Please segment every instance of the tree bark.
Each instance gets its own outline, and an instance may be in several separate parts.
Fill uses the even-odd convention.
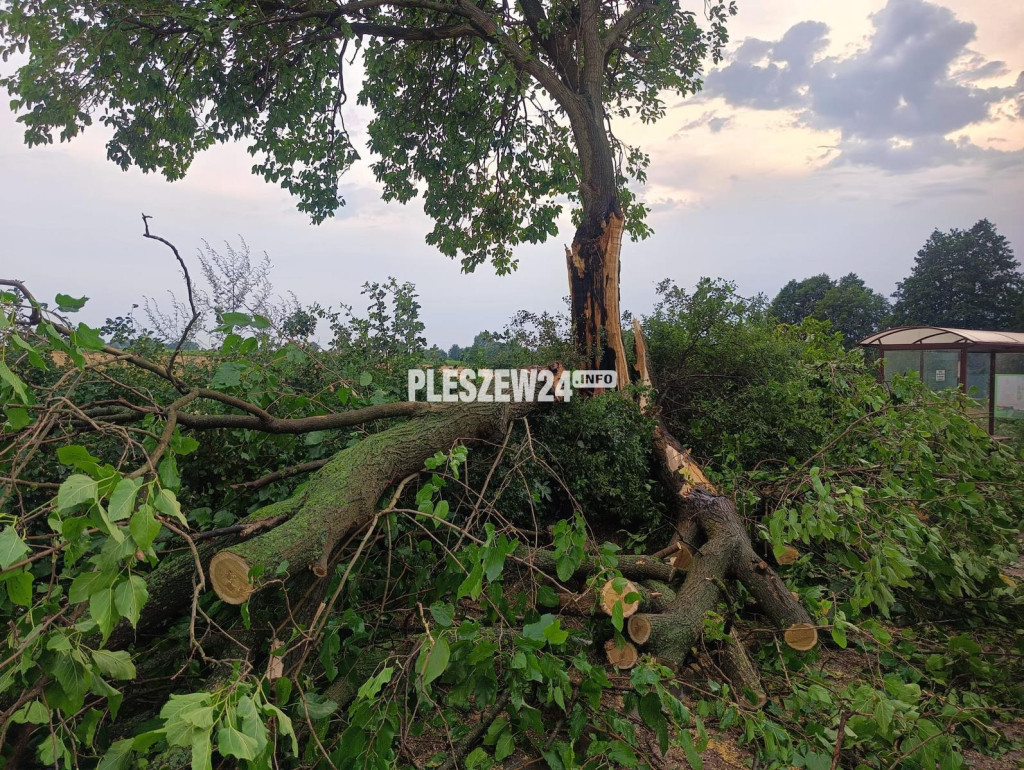
[[[605,114],[600,96],[601,82],[584,82],[584,94],[565,104],[580,157],[580,191],[582,207],[582,219],[575,233],[571,248],[566,249],[572,323],[576,348],[594,369],[616,371],[620,388],[631,382],[621,330],[620,289],[620,257],[624,218],[618,191],[618,182],[613,151],[605,126]]]
[[[535,405],[527,403],[500,404],[470,403],[437,410],[363,439],[360,443],[337,454],[310,478],[291,518],[273,529],[246,541],[221,550],[211,559],[209,570],[210,581],[218,596],[227,603],[240,604],[248,600],[259,581],[253,571],[264,577],[274,576],[282,566],[293,574],[309,568],[319,579],[328,575],[333,551],[347,534],[368,524],[374,515],[377,502],[394,481],[422,469],[425,460],[463,440],[467,441],[502,434],[512,420],[527,413]]]

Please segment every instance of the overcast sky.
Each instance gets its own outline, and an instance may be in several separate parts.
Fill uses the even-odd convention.
[[[656,282],[666,277],[690,287],[703,275],[733,279],[743,294],[773,294],[791,278],[857,272],[874,288],[888,295],[911,268],[915,254],[933,229],[965,228],[987,216],[1021,256],[1024,242],[1024,4],[1016,0],[831,0],[741,1],[727,61],[707,75],[705,93],[674,105],[657,126],[620,125],[616,133],[648,150],[653,157],[645,196],[656,235],[643,243],[625,243],[622,260],[622,307],[640,314],[651,310]],[[430,342],[466,345],[481,328],[499,329],[517,309],[558,310],[567,291],[563,244],[573,237],[567,220],[557,241],[521,250],[518,273],[499,278],[486,266],[470,276],[423,242],[430,225],[418,206],[384,205],[365,163],[343,181],[347,205],[332,222],[312,226],[285,192],[250,175],[251,159],[241,147],[218,147],[197,158],[186,180],[172,183],[106,162],[102,130],[92,129],[72,144],[25,149],[13,114],[0,105],[0,276],[25,279],[41,300],[62,292],[92,297],[83,318],[93,323],[125,312],[146,293],[159,298],[167,287],[181,294],[179,273],[165,248],[141,239],[141,211],[153,216],[153,230],[174,241],[190,260],[204,238],[216,245],[243,235],[253,250],[270,254],[275,287],[293,292],[305,303],[366,305],[358,295],[362,282],[397,277],[417,284]],[[359,144],[367,116],[354,113],[348,122]]]

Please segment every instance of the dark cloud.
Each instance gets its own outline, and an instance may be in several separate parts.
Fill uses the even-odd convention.
[[[732,122],[732,117],[722,117],[718,116],[712,111],[708,111],[701,115],[700,117],[690,121],[677,130],[673,138],[679,138],[696,128],[707,127],[713,133],[719,133]]]
[[[987,59],[968,48],[977,33],[974,24],[960,20],[947,8],[921,0],[892,0],[871,18],[874,29],[867,48],[848,56],[826,57],[821,55],[828,41],[828,27],[821,22],[805,21],[792,26],[778,42],[749,39],[739,46],[728,65],[707,75],[705,94],[724,98],[729,104],[757,109],[789,109],[799,111],[801,123],[818,129],[840,129],[842,138],[836,162],[874,165],[893,171],[906,171],[932,165],[982,159],[1000,165],[1019,164],[1021,154],[986,150],[969,143],[948,141],[944,136],[987,119],[996,105],[1013,98],[1018,116],[1024,116],[1024,72],[1012,87],[984,87],[978,82],[1008,73],[1005,63]]]

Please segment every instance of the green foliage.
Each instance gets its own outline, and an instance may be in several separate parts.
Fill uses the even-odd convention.
[[[783,323],[798,324],[807,317],[829,322],[832,329],[842,334],[845,345],[850,348],[867,336],[885,326],[890,315],[890,305],[884,296],[869,289],[856,274],[851,273],[834,282],[825,273],[799,282],[792,280],[787,283],[772,302],[770,311]]]
[[[732,283],[701,279],[692,295],[667,281],[658,286],[660,299],[652,316],[644,319],[654,380],[659,386],[658,400],[671,433],[714,468],[746,468],[768,458],[805,457],[824,443],[832,413],[832,394],[827,386],[828,373],[804,365],[805,361],[844,356],[840,345],[823,324],[812,322],[797,328],[778,328],[762,296],[749,300],[737,296]]]
[[[643,529],[659,522],[663,508],[662,491],[651,479],[653,456],[652,442],[654,423],[640,411],[629,393],[613,393],[591,398],[577,398],[532,420],[533,436],[539,453],[565,484],[552,486],[550,493],[555,511],[572,509],[570,498],[585,512],[589,525],[606,531]],[[544,482],[536,473],[531,477],[536,485]]]
[[[255,160],[253,172],[295,194],[300,209],[319,222],[344,205],[338,181],[358,157],[340,112],[346,100],[346,54],[358,47],[365,77],[358,101],[374,108],[368,138],[385,199],[407,201],[420,194],[435,225],[427,240],[449,256],[460,255],[467,272],[489,260],[501,274],[515,268],[514,246],[552,237],[565,198],[580,204],[580,176],[597,167],[578,153],[601,156],[602,185],[618,186],[633,236],[646,235],[645,209],[628,190],[629,179],[644,180],[648,159],[640,150],[620,144],[603,126],[605,111],[653,122],[665,114],[665,93],[689,94],[699,90],[704,59],[720,57],[734,3],[718,2],[706,6],[707,29],[701,27],[695,14],[675,4],[639,6],[632,24],[614,26],[629,8],[583,18],[593,35],[579,36],[580,12],[554,4],[514,3],[492,8],[442,9],[425,0],[395,7],[304,9],[212,0],[183,5],[172,0],[87,2],[73,8],[54,0],[17,0],[0,11],[0,54],[28,56],[15,73],[0,82],[12,95],[30,146],[73,139],[97,118],[112,131],[107,156],[122,167],[158,171],[171,180],[183,177],[197,153],[220,142],[244,141]],[[601,136],[578,148],[578,135],[590,125]],[[626,162],[620,176],[611,170],[613,152]],[[584,51],[583,39],[597,40],[602,51]],[[514,28],[530,31],[526,37],[500,32]]]
[[[968,230],[951,229],[948,233],[935,230],[918,254],[911,275],[897,285],[893,315],[895,323],[910,325],[937,325],[971,329],[996,330],[1017,330],[1024,321],[1024,277],[1007,239],[996,231],[995,225],[983,218]]]
[[[196,605],[195,634],[189,617],[171,621],[161,638],[127,649],[109,646],[147,612],[150,571],[187,548],[171,528],[200,531],[228,525],[252,509],[284,498],[299,482],[292,478],[249,493],[228,486],[283,466],[325,457],[361,437],[361,430],[277,437],[253,431],[170,432],[165,453],[146,471],[167,420],[150,414],[132,424],[143,454],[127,454],[120,434],[57,433],[20,478],[58,484],[7,495],[0,521],[0,614],[5,621],[0,688],[4,705],[24,695],[10,722],[33,729],[31,746],[39,763],[125,768],[180,752],[200,768],[226,759],[243,767],[328,765],[349,768],[405,766],[417,740],[436,747],[435,764],[466,740],[465,766],[493,768],[523,750],[557,768],[657,766],[651,747],[668,748],[697,768],[711,729],[739,736],[767,766],[828,767],[844,714],[844,751],[862,766],[962,767],[968,748],[995,751],[1005,746],[993,724],[1024,703],[1020,590],[1005,568],[1016,559],[1024,483],[1019,457],[972,425],[957,393],[934,394],[912,378],[884,385],[818,321],[779,327],[760,300],[742,300],[728,284],[702,282],[692,295],[665,284],[661,304],[645,323],[663,416],[740,505],[764,559],[793,543],[802,555],[784,574],[822,629],[826,647],[803,657],[765,644],[754,654],[774,700],[760,713],[737,708],[729,687],[697,677],[684,704],[673,674],[648,657],[616,686],[593,650],[625,630],[621,606],[608,617],[578,619],[558,612],[559,592],[619,583],[618,552],[661,545],[661,486],[651,480],[651,424],[626,393],[572,401],[532,415],[528,433],[520,421],[500,447],[454,447],[426,459],[423,472],[380,512],[363,549],[349,543],[315,601],[337,600],[310,625],[282,624],[279,583],[299,585],[304,569],[259,576],[267,587],[241,608],[223,606],[207,592]],[[389,381],[413,354],[398,339],[392,361],[372,367],[366,350],[393,329],[395,306],[386,302],[377,325],[344,351],[319,351],[276,341],[265,317],[222,313],[218,349],[182,358],[181,375],[189,385],[209,384],[282,416],[308,416],[394,399]],[[3,330],[5,433],[14,448],[0,463],[19,457],[53,389],[95,342],[88,326],[64,340],[52,324],[26,329],[9,299]],[[85,405],[108,401],[127,386],[168,404],[181,393],[148,373],[113,365],[106,370],[119,387],[81,368],[67,397]],[[525,318],[479,356],[536,358],[565,339],[558,322]],[[704,618],[708,645],[726,637],[726,623],[753,624],[742,593]],[[530,550],[542,537],[554,555],[556,584],[529,568]],[[257,640],[239,663],[222,629],[235,639]],[[581,578],[584,559],[598,564],[596,574]],[[202,411],[222,415],[229,407],[212,401]],[[412,304],[403,316],[412,330],[418,320]],[[472,731],[483,714],[490,721],[477,738]],[[154,698],[137,680],[165,688]],[[150,701],[156,708],[146,720],[137,711]],[[284,675],[267,676],[277,658]]]

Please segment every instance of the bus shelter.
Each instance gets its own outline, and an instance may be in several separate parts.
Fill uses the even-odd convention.
[[[958,329],[932,326],[892,327],[861,340],[860,345],[878,352],[881,363],[881,374],[887,382],[898,374],[916,373],[932,390],[959,388],[979,403],[971,415],[992,435],[1008,435],[1013,421],[1024,419],[1024,333]]]

